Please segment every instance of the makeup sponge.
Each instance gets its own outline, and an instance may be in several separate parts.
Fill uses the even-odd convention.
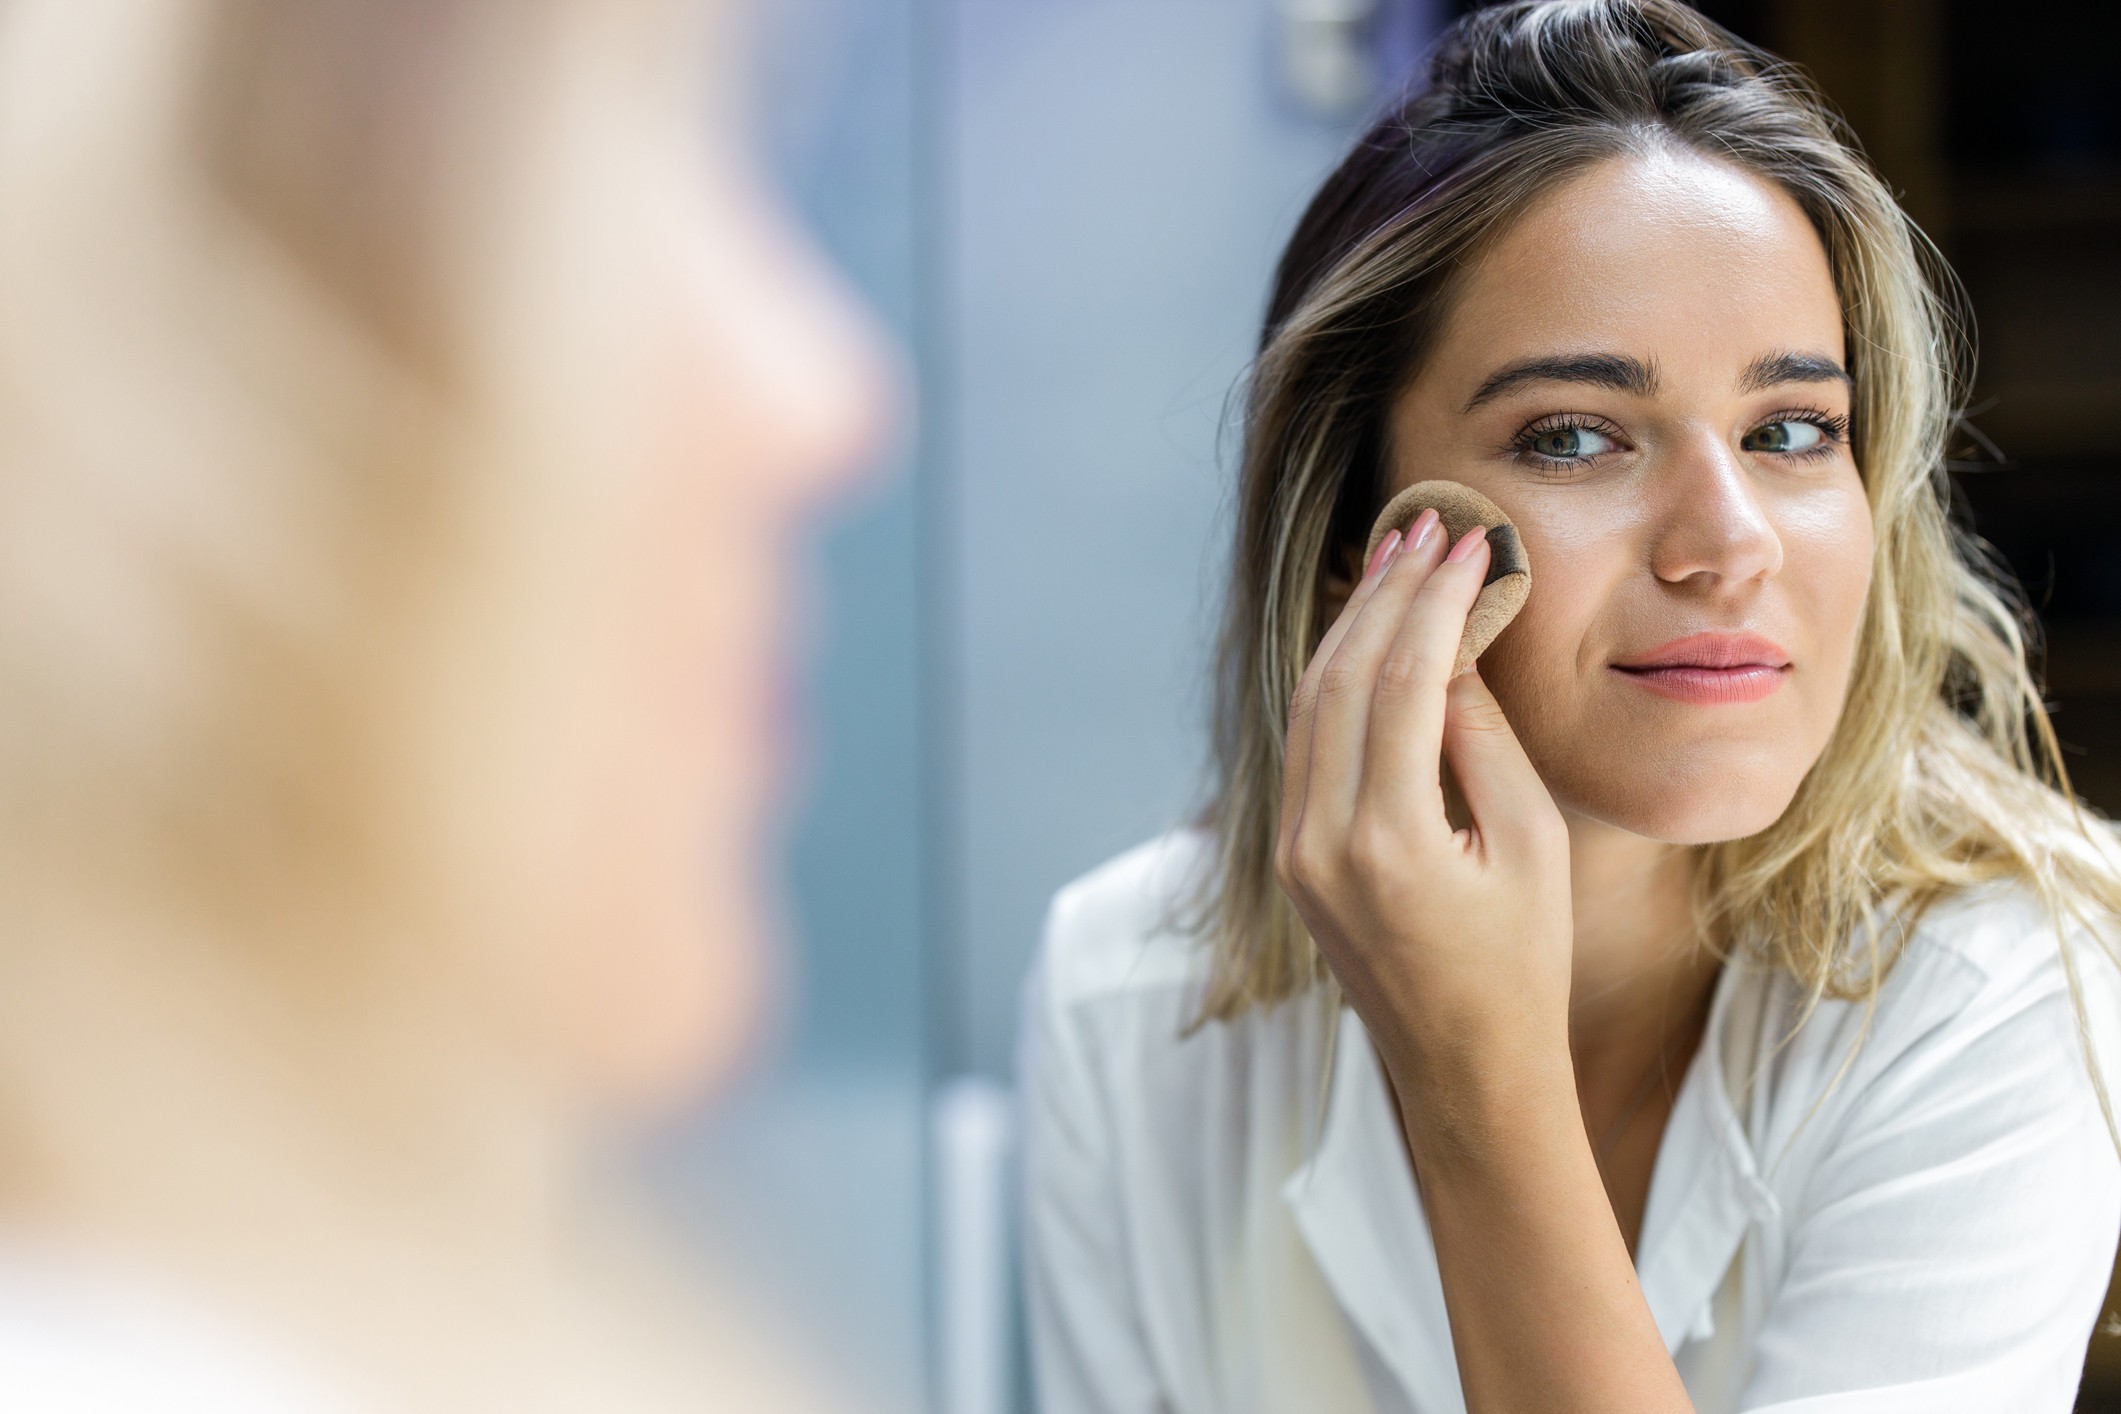
[[[1530,589],[1529,560],[1512,522],[1493,502],[1467,486],[1448,480],[1428,480],[1411,485],[1392,498],[1375,521],[1362,562],[1366,565],[1380,543],[1394,529],[1405,531],[1425,508],[1434,508],[1451,544],[1477,524],[1486,526],[1491,555],[1485,582],[1469,614],[1453,673],[1462,672],[1480,656],[1523,607]]]

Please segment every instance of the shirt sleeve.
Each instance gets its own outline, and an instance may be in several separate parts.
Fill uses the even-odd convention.
[[[1152,1367],[1128,1280],[1122,1201],[1111,1151],[1112,1132],[1102,1085],[1075,1013],[1055,985],[1056,957],[1063,931],[1065,896],[1050,912],[1040,956],[1025,993],[1019,1058],[1023,1143],[1023,1238],[1025,1291],[1036,1407],[1043,1414],[1159,1414],[1169,1408]]]
[[[2108,1287],[2121,1220],[2121,1170],[2078,1035],[2075,1009],[2059,966],[2047,966],[2013,983],[1985,985],[1963,1009],[1895,1046],[1865,1075],[1851,1104],[1833,1118],[1831,1137],[1794,1214],[1784,1278],[1755,1345],[1755,1364],[1739,1409],[1777,1414],[2065,1414],[2073,1405],[2088,1339]],[[2092,948],[2084,947],[2083,967],[2107,967]]]

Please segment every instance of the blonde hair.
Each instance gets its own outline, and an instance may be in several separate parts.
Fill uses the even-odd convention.
[[[1803,77],[1673,0],[1543,0],[1478,10],[1446,34],[1414,94],[1379,120],[1315,197],[1284,254],[1249,389],[1235,541],[1218,661],[1213,861],[1185,922],[1209,937],[1213,956],[1199,1020],[1229,1019],[1327,981],[1319,955],[1273,877],[1287,704],[1326,626],[1329,576],[1354,553],[1386,495],[1385,408],[1414,372],[1454,296],[1454,273],[1544,192],[1598,160],[1672,144],[1735,165],[1788,193],[1811,218],[1841,294],[1853,384],[1852,445],[1875,519],[1874,569],[1848,697],[1835,732],[1784,814],[1764,832],[1699,851],[1695,906],[1706,942],[1726,955],[1740,948],[1795,979],[1812,999],[1872,999],[1910,925],[1936,900],[1971,885],[2010,878],[2032,886],[2067,939],[2121,920],[2121,870],[2114,847],[2076,804],[2027,656],[2026,622],[1979,544],[1950,523],[1944,454],[1973,363],[1966,315],[1952,275]]]

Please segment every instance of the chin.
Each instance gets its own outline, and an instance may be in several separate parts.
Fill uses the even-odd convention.
[[[1557,802],[1566,810],[1643,837],[1677,845],[1705,845],[1745,838],[1770,828],[1786,810],[1803,775],[1780,770],[1652,768],[1621,778],[1609,778],[1602,772],[1567,773],[1559,782],[1550,777]]]
[[[1784,812],[1781,805],[1761,809],[1744,801],[1723,806],[1704,808],[1675,807],[1648,821],[1635,832],[1674,845],[1705,845],[1743,839],[1762,832],[1774,824]]]
[[[726,1085],[761,1041],[772,988],[772,949],[766,945],[760,910],[748,908],[704,909],[694,907],[661,919],[643,922],[603,952],[605,983],[589,1024],[587,1063],[596,1089],[615,1111],[651,1122],[682,1110]]]

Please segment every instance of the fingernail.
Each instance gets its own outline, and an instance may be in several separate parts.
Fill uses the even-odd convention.
[[[1476,525],[1460,538],[1447,557],[1447,562],[1462,562],[1470,558],[1472,554],[1485,539],[1486,526]]]
[[[1413,525],[1409,541],[1410,548],[1418,550],[1425,546],[1439,523],[1439,518],[1435,509],[1424,509]]]
[[[1387,535],[1374,552],[1365,573],[1365,578],[1374,577],[1395,558],[1403,542],[1403,536],[1397,529]]]

